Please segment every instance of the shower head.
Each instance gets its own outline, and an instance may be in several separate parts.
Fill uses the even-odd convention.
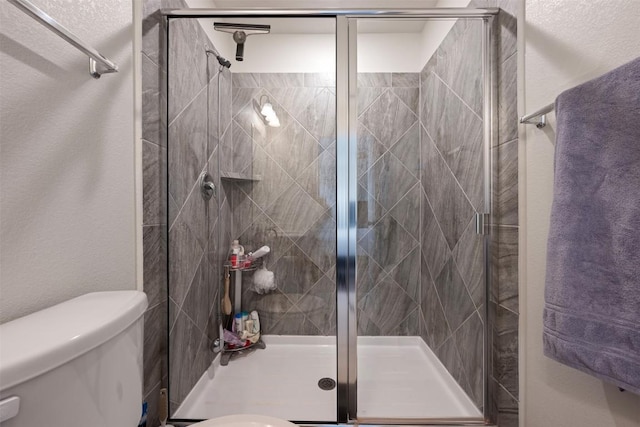
[[[206,54],[211,54],[215,56],[221,66],[226,68],[230,68],[231,64],[228,60],[220,55],[217,51],[211,50],[206,50]]]
[[[236,56],[236,61],[243,61],[244,57],[244,45],[248,36],[258,34],[268,34],[270,31],[270,25],[252,24],[231,23],[219,22],[214,22],[214,29],[218,31],[233,33],[233,40],[237,43]]]

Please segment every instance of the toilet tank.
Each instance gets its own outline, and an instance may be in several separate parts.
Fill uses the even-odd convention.
[[[108,427],[137,427],[141,414],[142,377],[143,314],[148,304],[145,293],[134,291],[115,291],[90,293],[7,323],[0,325],[0,417],[5,419],[0,425],[4,427]],[[15,416],[17,401],[19,397],[19,407]]]

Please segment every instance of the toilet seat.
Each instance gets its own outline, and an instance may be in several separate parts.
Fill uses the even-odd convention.
[[[297,427],[296,425],[288,421],[273,417],[258,415],[230,415],[207,420],[191,425],[191,427],[273,427]]]

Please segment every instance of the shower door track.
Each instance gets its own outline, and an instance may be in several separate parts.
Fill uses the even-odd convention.
[[[354,28],[358,18],[377,19],[452,19],[475,18],[484,20],[484,30],[482,44],[484,101],[483,106],[484,141],[483,148],[485,213],[489,214],[491,207],[491,149],[497,136],[494,130],[497,122],[496,63],[494,19],[500,8],[443,8],[421,9],[352,9],[346,10],[314,9],[162,9],[161,14],[166,21],[172,18],[254,17],[291,18],[332,17],[336,19],[336,179],[337,183],[336,212],[337,241],[336,250],[336,304],[337,392],[337,423],[295,422],[301,426],[318,427],[357,425],[367,427],[390,425],[408,427],[429,425],[434,426],[489,425],[489,366],[491,342],[486,321],[483,346],[484,366],[484,386],[483,417],[474,418],[378,419],[357,418],[357,365],[356,268],[357,192],[357,118],[356,111],[357,71],[357,33]],[[490,236],[485,230],[483,238],[485,277],[484,284],[486,299],[484,306],[484,318],[489,319],[488,297],[490,293]]]

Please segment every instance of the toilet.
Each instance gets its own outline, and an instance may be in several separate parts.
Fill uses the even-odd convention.
[[[297,425],[287,421],[272,417],[259,415],[232,415],[212,419],[193,424],[189,427],[298,427]]]
[[[143,333],[143,315],[148,304],[145,293],[134,291],[115,291],[90,293],[7,323],[0,325],[0,426],[5,427],[84,427],[88,426],[113,427],[137,426],[141,416]]]

